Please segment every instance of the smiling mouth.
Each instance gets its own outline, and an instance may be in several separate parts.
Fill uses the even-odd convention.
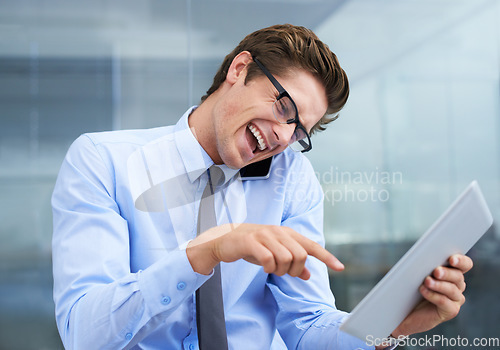
[[[260,133],[258,129],[253,125],[252,124],[248,124],[248,128],[257,141],[257,144],[255,149],[254,150],[254,154],[257,150],[263,151],[267,148],[263,138]]]

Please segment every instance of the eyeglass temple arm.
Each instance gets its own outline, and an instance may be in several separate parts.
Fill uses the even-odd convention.
[[[254,62],[255,62],[272,83],[274,86],[278,91],[280,95],[280,97],[284,94],[288,95],[286,91],[281,85],[275,78],[259,60],[255,57],[253,57]]]

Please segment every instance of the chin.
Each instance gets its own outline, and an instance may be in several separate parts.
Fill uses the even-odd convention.
[[[269,152],[269,150],[259,151],[255,152],[250,159],[244,159],[247,158],[242,152],[238,152],[238,148],[236,152],[229,152],[221,153],[221,159],[224,164],[230,168],[235,169],[240,169],[250,164],[255,163],[270,157],[276,154],[282,152],[277,150]]]
[[[227,157],[227,159],[223,159],[223,163],[227,166],[232,169],[240,169],[248,165],[268,157],[262,157],[256,156],[250,159],[251,160],[246,161],[241,157]]]
[[[235,169],[235,170],[243,168],[246,164],[239,165],[235,164],[228,163],[224,163],[225,165],[231,169]]]
[[[251,164],[256,163],[260,161],[264,160],[273,156],[278,153],[272,152],[268,152],[260,154],[257,155],[244,165],[245,166]]]
[[[238,154],[221,154],[221,159],[223,164],[232,169],[240,169],[249,164],[252,160],[245,162],[243,158]]]

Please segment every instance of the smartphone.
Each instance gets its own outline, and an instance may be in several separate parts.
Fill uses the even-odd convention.
[[[254,163],[248,165],[241,169],[240,170],[241,180],[258,180],[267,179],[269,176],[273,157],[269,157],[261,161]]]

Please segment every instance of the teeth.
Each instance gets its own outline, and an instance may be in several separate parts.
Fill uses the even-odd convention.
[[[263,151],[266,147],[264,140],[257,128],[250,124],[248,126],[249,129],[257,140],[258,142],[258,146],[259,150]]]

